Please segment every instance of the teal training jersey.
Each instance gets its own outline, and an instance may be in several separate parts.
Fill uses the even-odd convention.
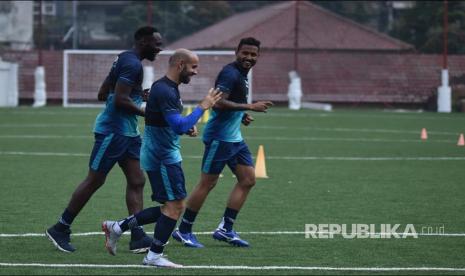
[[[107,81],[111,84],[111,89],[104,110],[97,116],[94,127],[94,132],[97,133],[106,135],[113,133],[125,136],[132,137],[139,136],[137,115],[115,107],[114,98],[115,94],[114,90],[117,82],[123,83],[132,87],[130,97],[136,105],[141,106],[142,102],[142,90],[143,68],[138,56],[132,49],[119,54],[113,64],[109,74],[107,77]]]
[[[206,125],[204,130],[203,139],[206,143],[212,140],[216,140],[228,142],[240,142],[243,140],[240,127],[244,111],[235,111],[229,110],[213,109],[209,120]],[[249,86],[247,75],[248,71],[244,70],[235,62],[233,62],[223,67],[215,82],[215,87],[224,93],[228,94],[227,100],[239,103],[247,103],[247,99]]]
[[[144,170],[149,171],[156,169],[161,164],[174,164],[182,161],[180,150],[180,135],[175,133],[166,120],[166,116],[177,113],[182,114],[183,108],[178,89],[178,85],[165,76],[154,83],[151,88],[149,98],[147,102],[146,111],[144,137],[141,152],[141,165]]]

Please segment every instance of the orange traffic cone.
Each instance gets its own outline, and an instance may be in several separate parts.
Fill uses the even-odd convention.
[[[263,146],[261,145],[260,145],[258,150],[256,162],[255,167],[255,174],[256,178],[268,178],[266,171],[265,159],[265,155]]]
[[[427,140],[428,138],[427,132],[426,129],[427,128],[423,128],[421,131],[421,139],[423,140]]]
[[[462,133],[461,133],[458,140],[457,145],[458,146],[465,146],[464,134]]]

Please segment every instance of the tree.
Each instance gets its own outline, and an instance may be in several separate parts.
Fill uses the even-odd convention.
[[[384,1],[312,1],[313,3],[318,5],[332,12],[355,21],[364,25],[379,29],[379,24],[380,16],[382,16],[383,9],[385,8]]]
[[[414,7],[401,14],[394,24],[394,28],[390,33],[390,35],[414,45],[419,52],[428,53],[443,53],[443,16],[444,10],[442,1],[416,1]],[[461,1],[448,1],[449,18],[448,37],[448,52],[451,54],[465,54],[465,2]]]
[[[231,1],[227,1],[234,13],[238,13],[245,12],[255,9],[260,8],[264,6],[272,4],[276,4],[284,1],[278,1],[274,0],[270,1],[266,0],[256,1],[242,0],[233,0]]]
[[[163,35],[168,44],[184,36],[195,32],[231,15],[232,11],[227,1],[152,1],[152,19],[153,25],[157,27]],[[122,37],[129,46],[132,41],[132,34],[136,26],[141,26],[146,24],[147,5],[146,1],[135,1],[131,4],[124,8],[120,17],[112,18],[106,25],[112,27],[108,30]]]

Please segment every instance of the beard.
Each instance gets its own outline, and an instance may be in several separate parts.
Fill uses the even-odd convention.
[[[147,60],[151,61],[154,61],[156,57],[156,54],[154,49],[146,49],[143,51],[143,55]]]
[[[249,69],[253,67],[256,63],[256,60],[251,60],[243,59],[239,61],[240,65],[245,69]],[[247,64],[248,63],[250,64]]]
[[[181,71],[179,78],[180,82],[186,84],[188,84],[190,82],[191,76],[187,71],[185,68]]]

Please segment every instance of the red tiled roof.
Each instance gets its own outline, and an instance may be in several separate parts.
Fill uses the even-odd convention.
[[[192,49],[234,49],[241,38],[251,36],[261,40],[263,48],[280,49],[293,49],[294,44],[295,5],[297,1],[288,1],[259,9],[237,14],[187,37],[180,39],[167,47],[173,49],[182,47]],[[299,1],[299,49],[313,49],[364,50],[401,50],[412,49],[413,46],[352,21],[306,1]]]

